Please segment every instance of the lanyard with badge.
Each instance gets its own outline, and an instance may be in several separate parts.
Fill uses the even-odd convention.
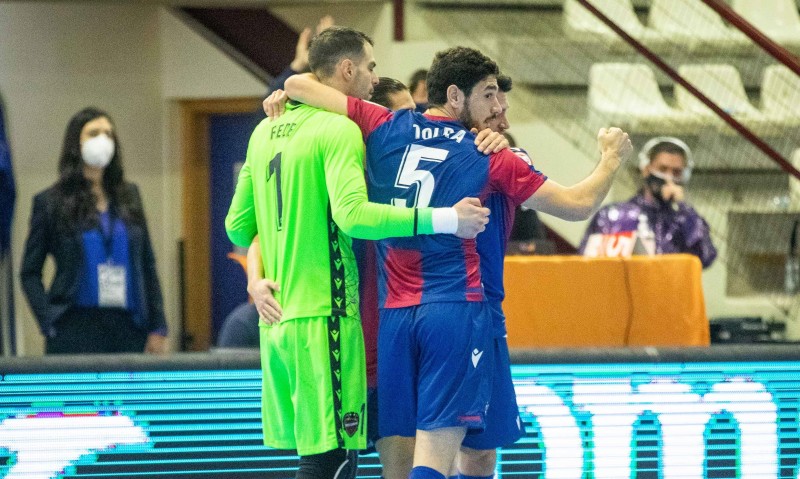
[[[99,229],[101,235],[106,259],[105,262],[98,264],[98,305],[101,307],[126,307],[127,300],[126,281],[126,269],[124,265],[120,265],[114,264],[113,257],[113,249],[115,222],[115,216],[109,211],[108,232],[100,222]]]

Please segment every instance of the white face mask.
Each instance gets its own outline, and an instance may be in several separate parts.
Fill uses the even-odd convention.
[[[85,141],[81,148],[81,152],[84,163],[89,166],[96,168],[104,168],[110,163],[115,151],[115,142],[105,134],[102,134]]]

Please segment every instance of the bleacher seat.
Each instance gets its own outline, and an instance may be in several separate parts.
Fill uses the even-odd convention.
[[[709,7],[696,0],[653,0],[648,17],[648,25],[675,43],[686,45],[693,53],[710,54],[718,53],[733,54],[745,54],[753,52],[752,43],[744,34],[737,30],[726,26],[721,17]]]
[[[800,50],[800,17],[795,0],[733,0],[732,6],[734,10],[770,38],[787,48],[795,51]]]
[[[619,126],[634,134],[685,134],[694,132],[701,125],[694,114],[680,111],[670,107],[663,98],[652,69],[644,64],[612,63],[598,63],[590,68],[588,101],[589,105],[589,123],[592,128],[606,126]]]
[[[800,126],[800,77],[783,64],[769,66],[765,68],[761,89],[761,111],[772,121],[792,127]]]
[[[566,36],[575,41],[595,43],[600,47],[612,50],[624,50],[630,48],[620,37],[576,0],[565,0],[563,23]],[[614,20],[626,33],[640,41],[650,48],[658,50],[664,48],[667,44],[666,39],[662,34],[644,26],[639,20],[634,10],[630,0],[590,0],[590,3],[607,16]]]
[[[750,102],[745,91],[738,71],[732,65],[716,64],[702,64],[698,65],[684,65],[679,68],[679,74],[723,110],[750,129],[759,134],[773,134],[775,129],[768,119],[754,106]],[[684,88],[676,83],[675,88],[675,96],[677,104],[684,111],[695,113],[707,123],[716,126],[722,131],[728,133],[734,133],[733,129],[697,98]]]

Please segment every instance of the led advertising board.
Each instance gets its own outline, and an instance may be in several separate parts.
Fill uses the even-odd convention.
[[[515,444],[499,451],[498,477],[581,479],[658,478],[798,478],[800,387],[800,361],[727,361],[723,362],[645,362],[581,364],[515,364],[512,368],[525,436]],[[296,459],[292,452],[267,449],[261,444],[260,403],[260,373],[255,362],[252,369],[236,369],[5,373],[0,382],[0,479],[88,478],[293,478]],[[359,477],[381,477],[376,455],[362,457]]]

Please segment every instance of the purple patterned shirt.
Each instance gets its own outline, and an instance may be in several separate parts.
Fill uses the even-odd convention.
[[[597,233],[610,234],[637,230],[639,214],[643,213],[647,216],[650,227],[654,232],[656,244],[656,254],[689,253],[698,256],[704,268],[709,267],[718,254],[711,240],[707,223],[692,207],[685,203],[678,203],[675,210],[671,205],[656,201],[648,204],[641,191],[628,201],[608,205],[599,210],[590,223],[579,248],[580,254],[584,252],[589,235]]]

